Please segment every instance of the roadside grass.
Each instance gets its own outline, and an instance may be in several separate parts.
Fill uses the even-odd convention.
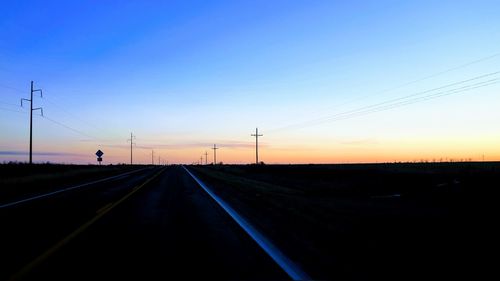
[[[235,192],[241,196],[235,197],[231,197],[229,201],[247,202],[251,202],[261,208],[263,208],[268,212],[273,212],[279,209],[283,209],[293,214],[311,222],[318,222],[318,217],[314,213],[308,212],[302,212],[300,207],[301,205],[300,201],[306,194],[302,191],[289,188],[273,184],[255,180],[242,177],[215,170],[209,171],[202,169],[195,169],[198,175],[206,181],[212,184],[219,185],[223,182],[225,187],[230,188],[232,192]],[[216,189],[220,193],[226,193],[221,189]]]
[[[220,196],[267,235],[292,258],[304,266],[315,279],[371,279],[375,277],[397,279],[418,269],[422,277],[434,269],[444,274],[453,267],[466,265],[470,261],[467,251],[477,238],[477,234],[470,235],[469,231],[480,225],[487,212],[484,208],[495,206],[490,202],[497,191],[494,187],[500,180],[500,163],[431,163],[425,164],[331,165],[272,165],[260,166],[250,165],[194,166],[190,168]]]
[[[28,165],[20,164],[8,164],[6,165],[0,165],[0,202],[5,202],[13,199],[51,191],[62,188],[68,187],[72,185],[79,184],[123,173],[138,168],[137,166],[123,166],[125,165],[111,166],[79,165],[67,165],[45,164]]]
[[[24,185],[46,181],[50,181],[52,182],[55,180],[77,176],[83,176],[92,174],[97,173],[102,173],[104,169],[97,168],[91,167],[93,168],[83,168],[77,167],[73,170],[68,170],[55,173],[47,174],[46,173],[42,174],[35,174],[18,177],[9,178],[5,178],[0,180],[0,184],[3,186],[18,185]]]
[[[217,192],[221,194],[232,202],[237,201],[237,207],[242,205],[238,203],[250,204],[256,208],[260,208],[266,213],[280,214],[284,212],[293,217],[298,217],[312,224],[318,225],[325,228],[333,228],[329,223],[329,213],[324,211],[332,202],[323,198],[312,198],[313,196],[304,191],[244,177],[223,171],[194,168],[195,172],[205,181],[215,188]],[[344,198],[337,198],[336,203],[337,203],[336,210],[341,206],[348,204],[350,206],[344,210],[349,210],[353,203],[349,199],[347,203]]]

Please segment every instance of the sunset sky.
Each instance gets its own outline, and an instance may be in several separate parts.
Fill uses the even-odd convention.
[[[81,163],[96,163],[95,151],[100,148],[104,153],[104,163],[129,163],[130,146],[127,142],[131,132],[135,134],[134,163],[151,163],[151,150],[170,163],[193,163],[207,151],[212,162],[212,144],[219,146],[217,160],[226,163],[250,163],[255,161],[255,139],[250,136],[259,126],[260,160],[269,163],[340,163],[462,159],[483,160],[500,160],[500,1],[384,1],[281,1],[275,0],[215,1],[3,1],[0,7],[0,162],[28,160],[29,138],[29,103],[20,108],[20,98],[29,98],[31,79],[43,92],[43,99],[35,95],[33,107],[43,107],[45,118],[34,112],[34,162]]]

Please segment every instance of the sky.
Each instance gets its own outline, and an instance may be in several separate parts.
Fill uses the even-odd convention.
[[[29,141],[29,102],[20,107],[20,98],[30,98],[30,81],[34,81],[35,89],[43,89],[43,97],[35,93],[33,107],[43,107],[44,117],[37,111],[33,111],[33,162],[96,164],[95,152],[102,149],[105,164],[130,163],[130,133],[135,134],[133,150],[134,163],[151,163],[154,152],[154,162],[185,163],[197,162],[208,153],[208,162],[213,161],[212,145],[217,144],[217,160],[226,163],[251,163],[255,161],[255,128],[259,127],[259,160],[268,163],[344,163],[405,161],[500,160],[500,30],[500,1],[385,1],[283,1],[279,0],[217,1],[3,1],[0,6],[0,162],[28,161]]]

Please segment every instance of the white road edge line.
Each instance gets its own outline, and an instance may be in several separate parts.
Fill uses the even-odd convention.
[[[184,166],[182,166],[189,175],[212,197],[243,229],[288,275],[292,280],[309,280],[312,278],[299,268],[300,267],[288,258],[268,239],[256,229],[252,226],[232,208],[228,204],[215,194],[200,180],[195,176]]]
[[[72,190],[86,186],[102,182],[118,178],[126,176],[130,174],[144,170],[149,168],[150,167],[145,167],[147,168],[144,168],[128,172],[118,175],[86,183],[70,187],[65,188],[51,192],[42,194],[27,198],[12,202],[0,205],[0,209],[20,204],[39,199],[47,197],[53,195]]]

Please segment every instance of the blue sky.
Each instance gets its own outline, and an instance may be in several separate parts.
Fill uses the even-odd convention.
[[[6,133],[0,141],[0,151],[27,151],[27,112],[17,106],[19,99],[28,95],[30,79],[44,90],[45,99],[35,99],[35,106],[43,106],[46,117],[66,126],[35,117],[35,150],[39,152],[38,160],[86,163],[94,161],[93,153],[100,146],[109,162],[127,162],[127,138],[131,130],[137,135],[137,160],[147,162],[152,148],[174,162],[192,163],[213,143],[221,144],[221,159],[234,163],[251,162],[253,155],[251,133],[257,125],[264,134],[262,156],[268,162],[358,162],[426,159],[431,158],[476,158],[485,153],[491,157],[500,157],[500,151],[493,146],[500,138],[494,127],[500,120],[498,84],[403,107],[308,127],[272,132],[279,128],[344,112],[500,70],[498,56],[438,75],[432,75],[500,53],[500,3],[496,1],[126,1],[11,1],[0,6],[0,129]],[[22,153],[4,153],[0,160],[24,160]],[[401,87],[397,86],[429,76],[433,77]]]

